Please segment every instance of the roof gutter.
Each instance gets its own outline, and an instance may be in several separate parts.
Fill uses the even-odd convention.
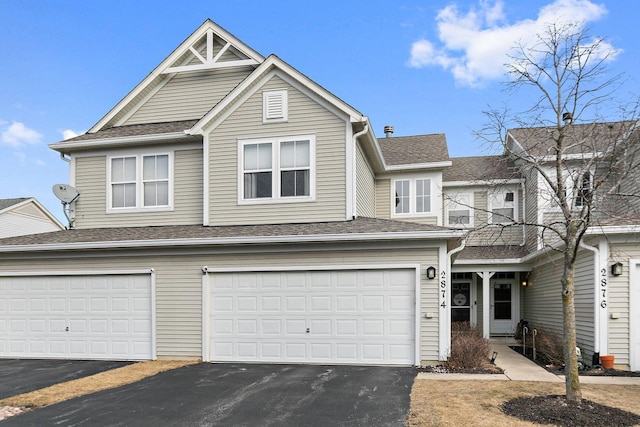
[[[435,162],[415,164],[403,165],[396,165],[386,166],[385,171],[391,172],[396,171],[404,171],[420,169],[438,169],[452,166],[452,161],[443,161],[439,162]]]

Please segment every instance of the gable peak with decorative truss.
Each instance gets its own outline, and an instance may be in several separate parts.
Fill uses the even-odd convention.
[[[208,19],[197,31],[183,43],[177,51],[182,51],[182,55],[174,56],[173,61],[165,65],[162,74],[180,73],[243,66],[257,66],[265,59],[232,35]]]

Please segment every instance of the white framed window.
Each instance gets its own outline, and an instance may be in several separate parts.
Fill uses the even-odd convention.
[[[516,208],[517,204],[517,192],[512,189],[496,189],[488,191],[489,207],[489,223],[494,224],[510,224],[517,221],[517,212]]]
[[[446,209],[447,226],[473,226],[473,193],[457,193],[448,195],[447,194]]]
[[[393,198],[393,213],[396,215],[417,215],[430,214],[432,211],[432,180],[429,178],[415,178],[413,179],[400,179],[393,181],[393,187],[394,191]]]
[[[280,90],[271,90],[263,92],[263,123],[280,122],[286,122],[288,119],[288,93],[286,89]]]
[[[238,197],[239,203],[262,203],[310,201],[314,199],[315,191],[315,137],[311,135],[300,136],[239,140],[239,157],[240,161]]]
[[[577,183],[577,187],[574,192],[575,201],[574,206],[577,208],[582,208],[590,203],[590,199],[592,198],[593,186],[593,176],[591,172],[585,172],[580,178]]]
[[[137,210],[170,209],[172,202],[172,155],[168,153],[155,153],[151,154],[141,154],[121,156],[113,156],[108,158],[107,172],[108,189],[107,212],[113,212]]]

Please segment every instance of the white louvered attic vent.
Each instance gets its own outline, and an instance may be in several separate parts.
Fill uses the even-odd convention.
[[[278,122],[287,121],[288,117],[287,92],[286,90],[275,90],[273,91],[267,91],[263,92],[263,122]]]

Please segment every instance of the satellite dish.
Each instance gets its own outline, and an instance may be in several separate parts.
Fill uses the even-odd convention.
[[[60,199],[63,204],[70,204],[78,198],[80,194],[75,188],[69,185],[63,184],[57,184],[53,186],[53,192],[58,199]]]

